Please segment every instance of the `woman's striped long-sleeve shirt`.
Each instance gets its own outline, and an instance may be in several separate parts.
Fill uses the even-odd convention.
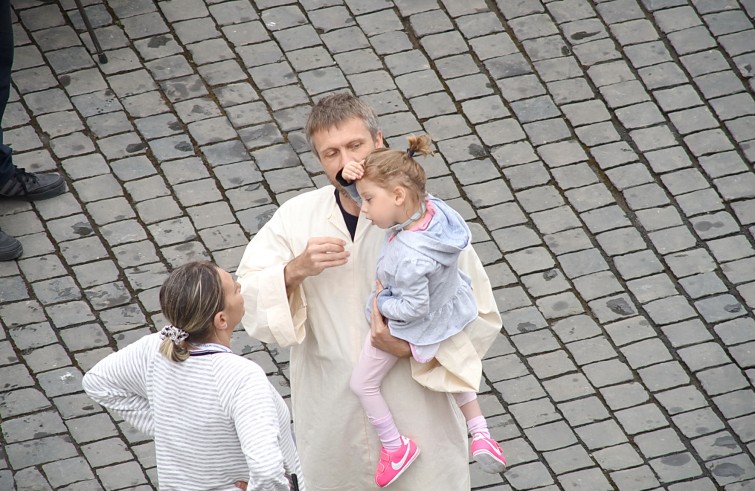
[[[162,491],[179,490],[234,490],[235,480],[248,481],[248,491],[289,491],[287,475],[296,473],[302,482],[301,469],[291,433],[289,411],[281,397],[268,381],[262,369],[252,361],[231,353],[219,352],[201,356],[192,356],[184,362],[171,362],[159,353],[160,338],[158,334],[151,334],[100,361],[84,376],[83,387],[89,396],[104,407],[114,410],[137,429],[154,437],[159,486]]]

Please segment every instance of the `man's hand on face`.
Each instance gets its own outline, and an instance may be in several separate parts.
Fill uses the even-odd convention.
[[[346,264],[350,253],[344,249],[346,244],[344,240],[332,237],[315,237],[308,240],[306,248],[302,253],[287,264],[284,269],[285,282],[288,289],[298,286],[306,277],[319,275],[323,271],[328,268],[339,266]]]
[[[350,161],[346,164],[341,172],[342,177],[348,182],[352,182],[356,180],[361,179],[364,173],[364,160],[360,161]]]

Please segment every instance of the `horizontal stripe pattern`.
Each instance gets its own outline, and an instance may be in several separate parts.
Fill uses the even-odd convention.
[[[170,362],[159,354],[160,334],[152,334],[103,359],[84,376],[83,385],[88,395],[98,403],[117,412],[137,429],[154,437],[160,490],[234,490],[233,483],[238,480],[249,481],[248,491],[289,491],[286,474],[296,473],[302,485],[301,471],[292,436],[288,409],[278,392],[270,384],[261,368],[252,361],[231,353],[220,353],[190,358],[183,362]]]

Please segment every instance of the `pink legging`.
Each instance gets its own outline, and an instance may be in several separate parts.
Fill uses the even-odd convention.
[[[356,366],[353,371],[350,383],[351,390],[358,396],[370,422],[375,426],[381,440],[385,445],[386,439],[391,440],[398,437],[398,431],[394,423],[390,410],[381,393],[381,383],[398,359],[397,357],[372,346],[369,334],[368,334]],[[474,392],[452,393],[458,406],[460,407],[474,400],[478,395]]]

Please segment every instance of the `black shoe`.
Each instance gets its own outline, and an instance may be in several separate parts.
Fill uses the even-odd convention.
[[[0,198],[5,199],[18,199],[41,200],[51,198],[63,194],[66,190],[66,185],[65,181],[61,175],[56,173],[51,173],[39,174],[26,172],[23,168],[17,168],[14,176],[10,178],[7,182],[0,187]]]
[[[23,251],[22,245],[18,240],[4,232],[0,228],[0,261],[8,261],[13,260],[21,256]]]

